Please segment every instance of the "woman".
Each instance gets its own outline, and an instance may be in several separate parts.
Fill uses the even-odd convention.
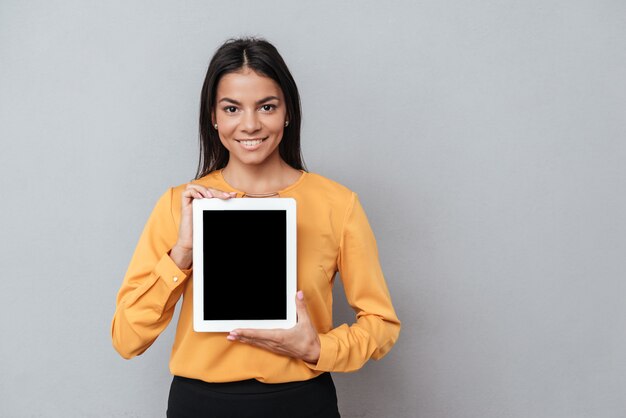
[[[174,375],[168,403],[167,417],[339,417],[336,394],[329,372],[357,371],[369,358],[379,359],[387,353],[397,340],[400,328],[379,263],[375,239],[357,195],[346,187],[324,177],[305,170],[300,151],[300,102],[297,87],[286,65],[274,46],[261,38],[229,39],[217,50],[210,63],[202,90],[200,114],[201,157],[196,178],[189,183],[169,188],[159,199],[144,228],[117,297],[116,311],[111,325],[113,345],[123,358],[131,358],[144,352],[171,321],[177,301],[184,296],[170,360],[170,371]],[[234,330],[229,333],[197,333],[192,330],[192,199],[212,198],[293,197],[297,202],[298,267],[297,326],[287,330]],[[356,323],[332,328],[332,287],[337,270],[341,275],[347,299],[356,312]],[[251,250],[242,241],[241,254]]]

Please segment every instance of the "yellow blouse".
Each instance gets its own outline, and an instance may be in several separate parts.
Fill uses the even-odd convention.
[[[117,296],[116,310],[111,325],[113,346],[123,358],[129,359],[146,351],[172,319],[176,304],[182,295],[183,299],[169,365],[172,374],[212,382],[236,381],[253,378],[266,383],[307,380],[324,372],[347,372],[359,369],[369,358],[380,359],[391,349],[399,336],[400,322],[394,310],[379,262],[376,241],[357,195],[346,187],[320,175],[304,171],[298,181],[278,192],[279,197],[293,197],[297,203],[297,274],[298,290],[303,290],[310,317],[319,334],[321,345],[320,355],[317,365],[280,355],[246,344],[228,341],[225,333],[210,333],[194,332],[192,324],[192,291],[193,269],[180,269],[168,254],[177,241],[181,214],[181,195],[187,184],[170,187],[158,200],[142,232]],[[332,288],[337,270],[341,276],[347,300],[356,313],[356,322],[350,326],[346,324],[333,328],[332,313]],[[224,180],[220,169],[191,182],[244,196]]]

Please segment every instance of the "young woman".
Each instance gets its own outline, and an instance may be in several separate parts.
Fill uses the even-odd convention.
[[[398,338],[400,327],[379,263],[375,239],[357,195],[346,187],[320,175],[305,171],[300,150],[300,100],[296,85],[276,47],[259,38],[229,39],[217,50],[210,63],[201,93],[200,122],[200,161],[196,178],[188,184],[171,187],[159,198],[144,228],[117,296],[117,305],[111,327],[113,346],[126,359],[144,353],[171,321],[177,301],[184,296],[170,360],[170,371],[174,376],[170,390],[167,417],[339,417],[335,388],[329,372],[357,371],[369,358],[379,359],[389,351]],[[192,199],[215,198],[269,197],[293,197],[297,202],[298,263],[297,326],[286,330],[256,330],[238,329],[228,333],[197,333],[192,328]],[[337,270],[341,276],[348,301],[356,313],[356,323],[332,328],[332,287]],[[251,251],[242,239],[241,247],[231,249],[245,262],[246,252]]]

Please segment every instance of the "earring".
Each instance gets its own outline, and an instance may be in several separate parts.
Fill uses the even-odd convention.
[[[214,127],[217,131],[218,128],[218,126],[217,122],[214,126]]]
[[[288,119],[286,122],[285,120],[285,127],[287,127],[289,123]]]

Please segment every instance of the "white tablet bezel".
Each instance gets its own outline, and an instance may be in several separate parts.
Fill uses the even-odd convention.
[[[237,328],[264,329],[281,328],[286,329],[296,325],[296,311],[295,300],[297,281],[296,201],[292,198],[233,198],[226,200],[215,198],[193,199],[192,205],[193,219],[193,329],[197,332],[228,332]],[[204,293],[203,232],[203,214],[204,210],[286,210],[286,224],[287,240],[286,244],[287,280],[287,289],[286,296],[287,320],[205,320],[203,315],[204,309]],[[224,297],[233,298],[232,294]]]

